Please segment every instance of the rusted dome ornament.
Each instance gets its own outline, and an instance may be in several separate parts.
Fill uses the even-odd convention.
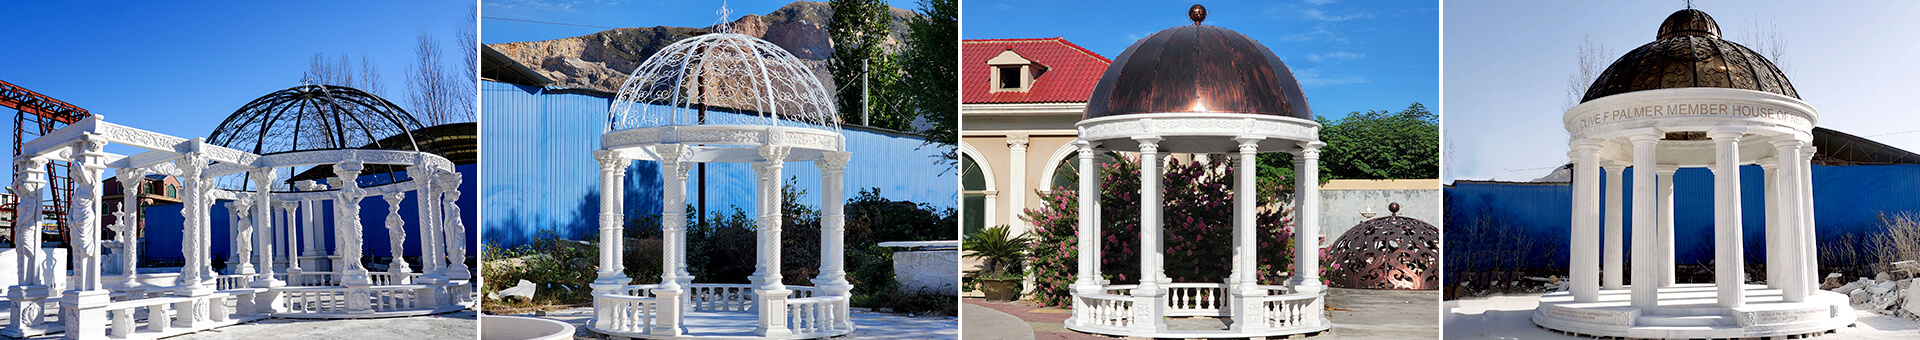
[[[1317,242],[1296,242],[1296,249],[1257,249],[1254,186],[1258,153],[1287,152],[1295,155],[1299,193],[1295,194],[1299,235],[1318,235],[1318,170],[1321,126],[1313,120],[1303,92],[1285,64],[1262,44],[1233,30],[1203,25],[1207,10],[1198,4],[1185,11],[1194,24],[1168,28],[1141,39],[1121,53],[1105,71],[1091,94],[1084,118],[1076,124],[1079,168],[1079,216],[1095,216],[1101,181],[1094,157],[1107,151],[1138,152],[1143,160],[1161,159],[1168,153],[1226,154],[1236,158],[1233,242],[1230,275],[1225,282],[1175,282],[1165,275],[1162,173],[1158,161],[1141,161],[1140,271],[1126,276],[1144,278],[1138,285],[1117,285],[1101,279],[1100,237],[1080,237],[1077,271],[1072,288],[1074,315],[1063,322],[1074,331],[1118,336],[1164,338],[1229,337],[1270,337],[1326,331],[1334,325],[1323,314],[1325,291],[1319,277]],[[1257,254],[1293,250],[1297,274],[1282,285],[1262,285],[1257,279]],[[1171,316],[1218,318],[1231,327],[1197,329],[1164,321]],[[1100,228],[1096,219],[1082,218],[1077,233],[1094,236]]]
[[[1332,286],[1344,288],[1414,290],[1429,290],[1438,288],[1439,229],[1433,225],[1416,219],[1396,215],[1400,207],[1398,203],[1391,203],[1388,208],[1392,215],[1364,221],[1341,235],[1328,249],[1328,259],[1333,267],[1327,272]]]

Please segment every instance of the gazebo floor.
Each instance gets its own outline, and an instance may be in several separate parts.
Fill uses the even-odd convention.
[[[608,332],[592,328],[590,322],[588,328],[599,333],[611,335],[637,338],[704,339],[727,339],[762,338],[755,334],[758,322],[758,314],[746,311],[691,311],[682,316],[682,322],[685,333],[679,336],[667,337],[656,336],[640,333]],[[782,338],[795,339],[824,338],[848,333],[853,330],[836,331],[823,334],[799,334]]]
[[[1536,325],[1555,331],[1600,337],[1655,338],[1720,338],[1785,336],[1822,333],[1843,327],[1853,322],[1854,316],[1846,296],[1834,292],[1818,291],[1805,302],[1786,302],[1782,290],[1769,288],[1763,285],[1743,285],[1746,299],[1744,307],[1728,308],[1717,306],[1718,293],[1714,284],[1677,284],[1659,289],[1657,307],[1645,308],[1632,307],[1630,289],[1602,289],[1596,302],[1575,302],[1569,292],[1555,292],[1543,296],[1531,319]]]

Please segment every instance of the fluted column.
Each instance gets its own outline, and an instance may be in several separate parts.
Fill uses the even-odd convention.
[[[121,265],[122,280],[115,288],[126,290],[133,289],[141,286],[137,279],[138,253],[141,212],[139,202],[145,177],[145,168],[121,168],[116,171],[116,179],[122,184],[123,200],[120,210],[114,213],[117,223],[110,227],[117,235],[123,246],[123,259]]]
[[[1623,289],[1623,270],[1624,254],[1623,223],[1625,219],[1623,215],[1625,196],[1622,192],[1625,165],[1608,161],[1602,164],[1606,176],[1603,203],[1605,209],[1602,251],[1604,255],[1603,260],[1603,289],[1611,290]]]
[[[1787,219],[1785,208],[1782,204],[1787,201],[1780,195],[1790,194],[1779,182],[1782,177],[1779,169],[1781,165],[1791,165],[1790,161],[1785,163],[1777,156],[1762,160],[1757,164],[1763,169],[1762,176],[1763,189],[1762,202],[1764,217],[1764,239],[1768,245],[1764,248],[1765,258],[1765,279],[1767,288],[1784,290],[1785,284],[1782,280],[1786,271],[1791,270],[1780,265],[1785,261],[1782,253],[1783,247],[1773,246],[1787,241],[1781,230],[1783,220]]]
[[[1739,158],[1739,142],[1743,131],[1715,129],[1708,134],[1716,145],[1714,162],[1716,191],[1714,203],[1716,207],[1715,252],[1715,268],[1718,303],[1721,307],[1735,308],[1744,306],[1744,262],[1742,246],[1740,203]]]
[[[1602,148],[1599,140],[1576,140],[1570,147],[1570,156],[1573,160],[1572,177],[1573,205],[1572,209],[1570,259],[1570,292],[1577,302],[1598,302],[1600,280],[1599,217],[1600,200],[1599,193],[1599,171],[1598,151]]]
[[[282,218],[281,228],[285,237],[287,265],[286,270],[291,284],[297,285],[300,280],[299,276],[303,271],[298,258],[300,251],[299,230],[297,216],[299,202],[277,202],[276,205],[280,210],[279,214]]]
[[[256,233],[251,241],[255,242],[255,247],[258,253],[257,259],[256,272],[260,274],[250,285],[258,284],[272,286],[280,281],[274,278],[275,272],[273,262],[275,253],[273,249],[275,234],[273,227],[274,223],[272,187],[273,181],[276,176],[276,171],[270,167],[252,171],[249,177],[253,178],[255,193],[253,197],[253,229]]]
[[[1163,207],[1160,166],[1163,162],[1157,148],[1160,137],[1136,137],[1141,155],[1140,190],[1141,204],[1139,259],[1141,263],[1138,288],[1129,292],[1134,298],[1134,311],[1133,320],[1142,320],[1134,324],[1135,330],[1156,332],[1165,329],[1165,324],[1157,321],[1165,314],[1164,304],[1160,300],[1166,293],[1157,280],[1161,272],[1159,256],[1163,250],[1158,235],[1163,234],[1161,211]]]
[[[1099,194],[1094,187],[1097,180],[1092,175],[1098,171],[1093,166],[1094,158],[1092,142],[1085,140],[1077,140],[1070,144],[1077,148],[1078,176],[1076,233],[1077,259],[1076,277],[1072,287],[1072,305],[1075,312],[1075,321],[1082,324],[1088,324],[1093,315],[1090,307],[1080,297],[1089,294],[1099,293],[1100,286],[1093,267],[1099,260],[1096,250],[1098,246],[1094,243],[1099,238],[1098,227],[1093,218],[1095,209],[1094,202],[1099,199]]]
[[[599,226],[599,268],[593,291],[601,294],[610,293],[626,284],[628,280],[618,262],[624,251],[623,238],[623,180],[630,161],[612,150],[602,150],[593,152],[599,164],[600,176]]]
[[[1804,243],[1809,242],[1799,230],[1804,227],[1800,218],[1802,205],[1799,201],[1806,189],[1799,180],[1802,159],[1799,154],[1802,145],[1799,140],[1790,138],[1773,141],[1777,153],[1774,158],[1778,165],[1777,173],[1769,178],[1777,188],[1770,197],[1773,204],[1769,206],[1779,218],[1779,222],[1769,221],[1769,237],[1780,237],[1768,240],[1767,253],[1769,285],[1782,290],[1784,300],[1790,302],[1804,302],[1810,292],[1807,280],[1799,279],[1809,275],[1797,249]]]
[[[662,253],[660,285],[652,291],[656,298],[664,302],[658,305],[658,326],[648,334],[660,336],[682,336],[685,330],[681,325],[683,314],[688,308],[687,299],[683,298],[687,282],[683,282],[680,275],[685,273],[684,266],[680,264],[685,248],[686,205],[685,200],[687,170],[692,162],[684,162],[692,153],[687,146],[676,144],[664,144],[651,147],[658,156],[660,174],[664,189],[662,193]]]
[[[1025,220],[1017,217],[1026,207],[1027,196],[1031,194],[1027,188],[1027,180],[1029,176],[1026,170],[1027,152],[1029,141],[1028,135],[1022,134],[1009,135],[1005,140],[1008,150],[1007,173],[1011,176],[1007,179],[1008,187],[1008,212],[1016,217],[1007,219],[1012,229],[1013,234],[1023,233],[1030,229]],[[988,226],[995,225],[989,221]],[[993,209],[990,205],[987,209]]]
[[[757,297],[758,324],[755,330],[756,335],[771,337],[791,335],[786,314],[786,298],[791,292],[782,283],[781,264],[782,227],[783,219],[781,208],[782,182],[782,170],[791,148],[784,146],[759,146],[758,152],[762,158],[762,162],[754,162],[753,166],[759,181],[756,190],[758,232],[756,254],[756,270],[752,279]]]
[[[1298,203],[1295,212],[1298,217],[1296,232],[1297,243],[1296,266],[1297,272],[1293,281],[1296,291],[1305,292],[1321,292],[1326,287],[1321,283],[1318,271],[1320,242],[1320,200],[1318,172],[1320,148],[1326,144],[1319,142],[1302,142],[1299,157],[1301,161],[1295,172],[1298,178],[1296,188]]]
[[[1657,171],[1657,210],[1656,214],[1657,232],[1656,262],[1658,266],[1658,282],[1661,287],[1668,287],[1676,284],[1675,267],[1676,256],[1674,250],[1674,198],[1673,180],[1678,167],[1671,165],[1659,167]]]
[[[816,166],[822,173],[822,215],[821,220],[822,230],[821,275],[812,282],[830,295],[846,297],[850,297],[853,287],[846,278],[845,261],[845,211],[844,186],[846,167],[852,155],[849,151],[831,151],[825,153],[822,159],[815,161]],[[837,323],[836,328],[852,329],[853,324],[849,314],[847,303],[843,301],[829,310]]]
[[[330,262],[324,258],[328,253],[324,245],[324,235],[320,232],[322,221],[319,210],[321,205],[318,201],[299,201],[302,218],[301,229],[305,237],[300,239],[303,244],[302,256],[313,258],[313,265],[307,266],[306,270],[319,270]],[[328,188],[325,184],[312,180],[295,181],[295,186],[303,191],[318,191]],[[328,267],[325,271],[336,271],[340,269]]]
[[[1800,279],[1808,282],[1809,287],[1818,287],[1822,278],[1818,265],[1818,255],[1815,245],[1819,242],[1816,231],[1817,227],[1815,216],[1812,181],[1812,158],[1816,155],[1817,147],[1811,145],[1810,140],[1802,140],[1802,145],[1800,149],[1800,160],[1796,165],[1800,167],[1799,176],[1797,183],[1799,190],[1796,199],[1801,206],[1799,217],[1800,223],[1799,254],[1806,266],[1800,271],[1806,275]]]
[[[1263,298],[1268,292],[1257,285],[1258,273],[1256,269],[1260,253],[1255,236],[1258,232],[1257,219],[1257,187],[1256,183],[1258,144],[1263,138],[1235,138],[1238,143],[1238,168],[1235,172],[1233,249],[1232,284],[1230,316],[1236,320],[1266,320]],[[1234,322],[1231,326],[1233,330],[1241,332],[1254,332],[1264,328],[1265,322]]]
[[[1632,284],[1630,294],[1631,304],[1635,307],[1648,308],[1657,306],[1658,276],[1658,260],[1657,241],[1655,176],[1659,166],[1656,162],[1656,146],[1662,135],[1656,131],[1628,136],[1634,147],[1633,160],[1634,173],[1633,198],[1633,228],[1632,259],[1635,263],[1632,270]]]

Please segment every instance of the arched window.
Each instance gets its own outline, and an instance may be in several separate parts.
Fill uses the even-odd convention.
[[[1064,158],[1057,161],[1057,165],[1051,177],[1050,185],[1046,190],[1058,190],[1062,188],[1069,190],[1078,190],[1079,163],[1079,152],[1075,151],[1067,154]],[[1095,157],[1098,164],[1109,164],[1112,160],[1110,155],[1106,154],[1100,154]]]
[[[970,234],[985,227],[987,223],[986,219],[987,203],[987,185],[985,177],[978,163],[970,156],[963,154],[961,158],[961,174],[963,190],[963,235]]]

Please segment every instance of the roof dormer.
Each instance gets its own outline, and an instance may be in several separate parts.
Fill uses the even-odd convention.
[[[1045,66],[1024,57],[1011,49],[1007,49],[985,62],[993,69],[989,74],[989,92],[1002,92],[1013,91],[1024,92],[1032,89],[1033,82],[1047,70]]]

